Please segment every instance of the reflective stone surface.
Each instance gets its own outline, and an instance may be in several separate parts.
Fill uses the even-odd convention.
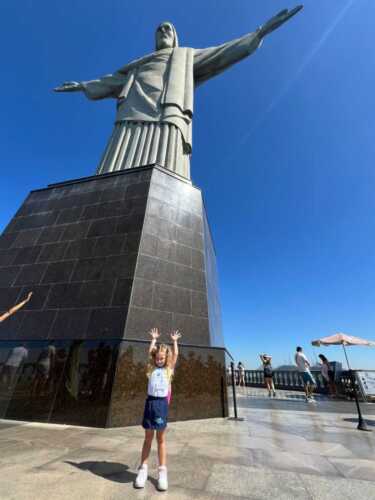
[[[147,195],[152,169],[148,169],[125,175],[113,175],[68,182],[31,192],[0,238],[0,309],[7,309],[26,295],[31,289],[34,293],[32,300],[14,317],[0,324],[1,339],[94,338],[122,338],[124,331],[147,199]]]
[[[218,294],[216,259],[206,218],[205,211],[200,190],[181,180],[158,169],[154,169],[151,181],[146,212],[125,333],[125,339],[147,339],[147,331],[156,324],[163,332],[168,332],[172,329],[180,329],[183,334],[183,343],[206,346],[223,346],[221,326],[221,315]]]
[[[224,349],[181,346],[172,386],[172,397],[169,412],[169,421],[228,416],[228,400],[225,364],[225,353]],[[148,356],[148,342],[123,341],[121,344],[113,390],[109,421],[109,426],[139,425],[142,419],[147,388],[146,368]]]
[[[174,382],[175,395],[170,410],[171,420],[225,416],[228,411],[228,400],[216,264],[216,258],[200,190],[183,180],[158,167],[147,167],[52,185],[45,189],[31,192],[0,238],[0,311],[8,309],[32,290],[34,295],[24,308],[0,324],[0,417],[29,420],[100,426],[110,425],[119,426],[139,423],[142,416],[146,387],[145,368],[149,328],[157,326],[162,332],[162,341],[168,341],[171,329],[178,329],[183,333],[180,359]]]
[[[0,342],[0,418],[82,425],[104,427],[106,423],[119,343],[115,341],[73,340],[65,340],[17,342]]]

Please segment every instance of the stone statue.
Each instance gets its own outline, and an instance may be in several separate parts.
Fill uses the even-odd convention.
[[[53,90],[57,92],[83,91],[89,99],[96,100],[106,98],[117,98],[117,111],[114,129],[96,173],[101,174],[145,165],[158,164],[190,180],[190,159],[192,144],[193,93],[196,86],[217,75],[254,52],[261,44],[264,37],[279,27],[301,10],[303,6],[298,6],[291,10],[283,10],[254,32],[216,47],[198,49],[179,47],[177,34],[173,24],[164,21],[156,30],[156,51],[129,63],[114,73],[95,80],[83,82],[67,82]]]

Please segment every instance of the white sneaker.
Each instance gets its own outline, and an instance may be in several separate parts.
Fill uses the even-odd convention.
[[[144,488],[148,477],[148,468],[147,464],[143,464],[143,465],[139,467],[137,476],[134,483],[134,487],[137,488]]]
[[[166,491],[168,488],[167,468],[166,466],[160,466],[159,469],[159,474],[158,483],[157,487],[159,491]]]

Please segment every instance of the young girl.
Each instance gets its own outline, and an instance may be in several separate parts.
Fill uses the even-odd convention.
[[[144,488],[148,475],[148,466],[147,464],[155,431],[156,432],[158,447],[159,468],[158,489],[165,492],[168,488],[166,460],[166,447],[165,436],[168,414],[168,407],[171,391],[171,382],[178,355],[178,340],[182,336],[177,330],[170,335],[173,342],[173,349],[163,344],[155,344],[160,335],[157,328],[153,328],[150,332],[152,339],[149,349],[149,361],[147,370],[148,382],[147,396],[142,425],[145,430],[145,437],[142,450],[141,459],[141,464],[134,485],[137,488]]]

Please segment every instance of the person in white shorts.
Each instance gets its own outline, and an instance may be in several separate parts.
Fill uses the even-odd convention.
[[[303,352],[302,347],[298,346],[296,349],[295,358],[295,363],[302,378],[307,402],[314,403],[315,401],[312,396],[312,394],[315,388],[316,384],[315,380],[310,370],[310,366],[311,366],[309,361]]]

